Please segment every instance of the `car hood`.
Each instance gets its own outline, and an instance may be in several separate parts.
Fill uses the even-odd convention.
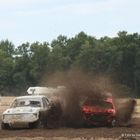
[[[35,113],[39,112],[40,108],[38,107],[18,107],[14,108],[10,108],[3,112],[3,114],[19,114],[22,113],[20,114],[25,113]]]

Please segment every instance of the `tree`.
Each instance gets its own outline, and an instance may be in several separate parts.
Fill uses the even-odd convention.
[[[10,89],[13,85],[13,81],[12,77],[13,73],[13,57],[12,57],[14,53],[14,45],[10,42],[8,40],[4,41],[2,40],[0,43],[0,90],[2,95],[4,91],[5,92],[6,92],[10,90]]]
[[[38,42],[34,42],[36,43],[31,44],[31,53],[32,51],[31,60],[32,66],[30,72],[30,74],[35,81],[38,82],[39,82],[39,81],[41,77],[44,73],[49,71],[50,54],[50,50],[49,45],[47,42],[45,42],[42,44]]]

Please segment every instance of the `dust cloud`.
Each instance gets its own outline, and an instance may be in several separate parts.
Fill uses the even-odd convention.
[[[115,87],[113,82],[110,77],[105,76],[101,75],[94,75],[86,74],[83,72],[79,70],[71,70],[67,72],[58,72],[48,77],[46,81],[45,76],[42,83],[42,86],[49,86],[53,87],[62,86],[67,87],[57,95],[56,94],[57,98],[55,102],[57,102],[57,107],[55,106],[52,110],[54,111],[51,111],[50,115],[52,119],[49,119],[49,122],[55,122],[55,125],[58,124],[58,126],[71,127],[82,127],[82,117],[81,106],[84,100],[88,97],[90,97],[96,99],[103,99],[107,97],[105,96],[110,96],[110,92],[112,95],[112,97],[116,99],[117,95],[116,94],[117,90]],[[118,120],[121,122],[126,122],[124,121],[127,117],[127,120],[130,119],[134,108],[134,104],[129,105],[131,104],[128,103],[124,108],[121,108],[121,111],[125,110],[129,110],[130,111],[125,111],[124,115],[117,113]],[[53,120],[58,120],[58,122],[57,123]]]
[[[125,102],[119,103],[116,107],[116,111],[117,125],[120,126],[131,126],[132,124],[131,119],[135,109],[136,104],[136,100],[134,99],[128,99],[124,101]]]

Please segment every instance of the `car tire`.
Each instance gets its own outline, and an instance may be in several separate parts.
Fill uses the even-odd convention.
[[[44,127],[44,126],[41,120],[39,118],[39,120],[33,123],[31,123],[29,124],[29,128],[33,129],[38,128],[39,128],[39,129]]]
[[[89,123],[88,124],[86,120],[83,120],[82,122],[82,126],[85,128],[90,128],[91,126]]]
[[[47,124],[47,120],[45,116],[44,112],[40,112],[39,114],[39,118],[37,122],[36,123],[36,128],[45,128],[45,127]]]
[[[111,123],[111,127],[115,127],[116,125],[116,119],[113,119]]]
[[[39,117],[39,119],[36,124],[36,128],[44,128],[44,125],[41,119]]]
[[[6,130],[6,129],[10,129],[10,128],[9,124],[5,123],[2,122],[1,125],[1,129]]]

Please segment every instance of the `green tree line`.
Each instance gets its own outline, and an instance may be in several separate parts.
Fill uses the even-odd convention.
[[[46,42],[41,43],[39,42],[30,43],[26,42],[18,46],[16,46],[8,40],[1,40],[0,43],[0,95],[11,95],[15,94],[18,95],[25,91],[30,86],[35,86],[39,84],[41,79],[44,74],[49,75],[58,71],[66,71],[72,68],[72,67],[76,67],[86,72],[86,73],[103,74],[111,76],[121,87],[126,88],[131,95],[136,96],[140,96],[140,35],[137,33],[129,34],[125,31],[120,31],[116,37],[109,37],[105,36],[98,39],[83,32],[81,32],[70,39],[66,36],[60,35],[50,43]]]

